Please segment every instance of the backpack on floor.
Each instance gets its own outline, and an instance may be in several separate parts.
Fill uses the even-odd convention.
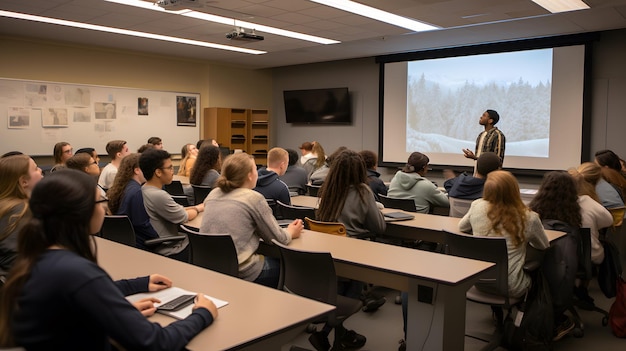
[[[598,274],[598,283],[601,290],[607,298],[612,298],[616,296],[618,283],[622,273],[622,268],[618,248],[611,242],[603,239],[602,243],[604,250],[604,254],[605,256],[603,262],[600,264]]]
[[[616,298],[609,311],[609,324],[615,336],[622,338],[626,338],[626,282],[620,277],[618,280],[616,290]]]

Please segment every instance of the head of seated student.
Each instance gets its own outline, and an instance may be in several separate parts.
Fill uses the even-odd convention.
[[[73,150],[71,145],[67,142],[59,142],[54,145],[53,153],[55,165],[64,165],[67,160],[73,155]]]
[[[478,157],[476,165],[476,170],[474,176],[478,178],[484,178],[491,172],[495,170],[501,169],[501,161],[499,157],[496,153],[490,152],[484,152]]]
[[[499,235],[503,235],[502,228],[511,235],[512,243],[517,246],[524,242],[523,225],[526,221],[527,211],[526,205],[522,202],[518,183],[516,179],[510,172],[501,170],[490,172],[485,182],[483,194],[483,199],[490,204],[488,213],[488,217],[491,223],[493,231]]]
[[[100,161],[100,158],[97,152],[94,148],[88,147],[84,148],[82,148],[76,151],[75,154],[84,153],[88,154],[93,158],[97,165]]]
[[[148,149],[156,148],[154,146],[154,145],[148,143],[143,145],[138,148],[137,153],[142,153]]]
[[[402,171],[405,173],[416,173],[423,176],[429,171],[428,164],[429,166],[429,158],[425,154],[418,152],[412,152],[407,161],[407,164],[403,167]]]
[[[303,142],[300,147],[301,154],[304,156],[312,152],[313,146],[313,144],[312,143],[307,141],[308,142]]]
[[[296,150],[292,149],[286,149],[287,153],[288,151],[289,159],[289,166],[293,166],[297,164],[299,160],[299,156]]]
[[[199,185],[201,184],[206,174],[211,170],[215,170],[219,172],[221,168],[221,152],[219,148],[210,143],[206,142],[202,144],[190,175],[190,184]]]
[[[1,158],[0,159],[0,218],[10,215],[12,219],[6,227],[0,229],[0,241],[5,239],[16,227],[19,221],[27,213],[27,200],[30,196],[33,189],[43,177],[41,169],[37,165],[28,155],[15,155]],[[17,214],[13,213],[17,205],[23,207],[19,209]]]
[[[322,146],[319,142],[315,141],[314,141],[310,144],[312,144],[312,152],[310,153],[314,154],[317,159],[314,168],[316,169],[323,166],[326,162],[326,154],[323,147]]]
[[[154,148],[159,149],[163,149],[163,143],[161,138],[159,137],[150,137],[147,142],[147,144],[149,144],[153,146]]]
[[[215,185],[220,188],[225,194],[239,188],[244,188],[253,189],[256,185],[258,177],[254,157],[246,153],[239,153],[228,156],[222,166],[222,172]]]
[[[562,221],[568,224],[574,228],[580,227],[582,222],[578,200],[578,194],[574,178],[568,173],[564,171],[553,171],[544,174],[542,182],[536,194],[530,203],[529,208],[538,213],[541,219],[550,219]]]
[[[51,248],[61,248],[72,252],[92,262],[96,262],[96,257],[93,250],[93,239],[90,234],[96,233],[100,230],[105,214],[104,208],[97,202],[99,194],[95,180],[83,172],[72,170],[66,170],[49,175],[41,180],[33,190],[29,203],[32,216],[22,230],[18,239],[18,251],[20,252],[4,287],[0,307],[0,344],[13,343],[11,328],[9,322],[17,308],[17,301],[28,278],[31,270],[41,255]]]
[[[365,163],[366,168],[369,170],[374,170],[374,172],[377,168],[377,166],[378,158],[376,153],[372,151],[368,150],[363,150],[359,153],[363,159]]]
[[[7,157],[10,156],[18,155],[22,155],[24,154],[20,151],[10,151],[6,153],[1,156],[0,157],[1,158]]]
[[[575,182],[578,196],[587,195],[599,203],[601,202],[596,192],[596,186],[602,177],[601,167],[594,163],[590,162],[586,162],[575,168],[571,168],[567,171],[573,178]]]
[[[118,166],[122,159],[130,153],[128,146],[126,141],[122,140],[114,140],[108,142],[106,146],[107,153],[110,158],[112,163]]]
[[[601,150],[595,153],[595,163],[603,167],[607,167],[615,170],[620,172],[622,168],[621,165],[619,156],[618,156],[611,150],[605,149],[607,150]]]
[[[66,161],[66,168],[78,170],[86,173],[97,178],[100,174],[100,169],[97,162],[93,158],[92,156],[87,153],[77,153]]]
[[[325,221],[336,221],[342,212],[344,203],[347,196],[351,189],[357,190],[362,200],[368,193],[366,184],[367,180],[365,164],[362,157],[357,152],[347,149],[340,152],[335,156],[330,168],[327,176],[320,190],[320,203],[317,215],[318,219]]]
[[[143,152],[139,158],[139,166],[147,183],[160,188],[164,185],[172,183],[174,171],[174,167],[172,163],[171,156],[166,150],[149,149]]]
[[[124,192],[129,182],[134,181],[140,184],[145,183],[145,178],[143,177],[143,173],[139,167],[139,159],[141,155],[140,153],[134,153],[125,157],[122,161],[114,180],[113,184],[110,189],[108,189],[107,193],[109,209],[111,213],[116,214],[124,196]]]
[[[267,160],[268,164],[266,169],[274,172],[280,176],[284,175],[289,164],[289,156],[288,152],[284,149],[279,147],[274,148],[270,149],[267,155]]]

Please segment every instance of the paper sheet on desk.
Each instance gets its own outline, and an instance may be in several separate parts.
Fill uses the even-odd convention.
[[[196,293],[177,287],[173,287],[156,292],[140,293],[125,297],[131,302],[135,302],[144,298],[153,297],[158,299],[162,302],[153,304],[157,307],[172,300],[181,295],[190,295],[188,294],[196,295]],[[177,311],[159,311],[157,312],[162,313],[178,319],[183,319],[191,314],[194,304],[191,304]],[[204,296],[213,301],[217,308],[220,308],[227,305],[227,301],[222,300],[206,295]]]

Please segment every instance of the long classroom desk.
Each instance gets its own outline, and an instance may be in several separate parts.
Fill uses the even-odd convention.
[[[442,230],[457,233],[461,233],[458,228],[460,218],[438,215],[407,212],[396,209],[386,208],[381,212],[404,212],[415,217],[409,220],[395,221],[388,221],[385,236],[401,239],[410,240],[422,240],[441,243],[443,242]],[[291,198],[292,205],[303,206],[317,208],[319,198],[310,196],[296,196]],[[545,230],[548,240],[552,241],[566,234],[559,231],[549,230]]]
[[[236,350],[242,349],[251,350],[275,350],[287,343],[301,332],[304,326],[317,317],[334,310],[333,306],[314,301],[215,272],[100,238],[96,238],[98,262],[114,279],[120,279],[159,273],[171,278],[175,286],[191,291],[200,292],[227,301],[228,305],[220,308],[218,317],[213,324],[196,336],[186,347],[191,351]],[[150,320],[166,326],[175,319],[156,313]]]
[[[292,240],[289,246],[298,249],[307,251],[330,252],[335,262],[337,275],[395,289],[408,292],[409,299],[407,327],[410,332],[407,341],[407,350],[462,350],[464,346],[466,299],[465,293],[478,279],[480,274],[495,264],[479,261],[368,241],[336,236],[305,230],[300,238]],[[197,220],[191,221],[187,225],[199,227],[202,215]]]

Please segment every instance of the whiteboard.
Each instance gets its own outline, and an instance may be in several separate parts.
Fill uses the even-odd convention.
[[[192,93],[157,91],[105,86],[97,86],[54,82],[8,79],[0,78],[0,124],[0,154],[15,150],[34,156],[52,155],[54,145],[60,141],[69,142],[75,150],[85,147],[94,147],[99,154],[106,154],[105,148],[107,141],[119,139],[127,141],[130,150],[134,152],[152,136],[157,136],[163,139],[164,147],[172,153],[178,153],[185,143],[196,143],[200,134],[199,116],[200,106],[200,94]]]

